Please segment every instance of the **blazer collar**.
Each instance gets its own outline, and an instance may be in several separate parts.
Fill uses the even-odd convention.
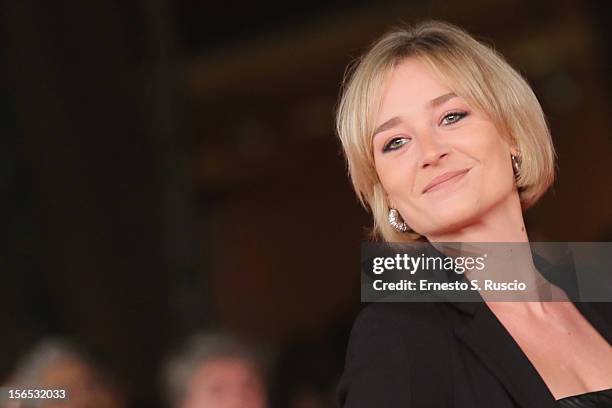
[[[468,319],[455,319],[454,328],[455,335],[469,347],[500,381],[511,395],[521,407],[536,408],[557,408],[558,404],[535,368],[521,349],[505,328],[484,302],[446,302],[451,306],[466,315]],[[534,262],[542,274],[549,280],[559,282],[576,276],[571,257],[565,259],[561,264],[553,265],[534,255]],[[580,312],[607,341],[612,345],[612,327],[589,303],[574,303]]]

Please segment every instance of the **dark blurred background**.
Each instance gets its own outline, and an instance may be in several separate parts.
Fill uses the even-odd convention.
[[[350,188],[339,146],[333,134],[333,115],[345,66],[393,24],[436,18],[458,24],[494,46],[530,80],[548,116],[559,158],[558,180],[547,196],[525,216],[533,240],[570,241],[612,241],[611,135],[612,75],[612,23],[608,1],[397,1],[284,2],[273,5],[188,0],[106,1],[8,1],[3,1],[0,25],[1,85],[0,189],[1,193],[0,298],[0,381],[10,375],[17,358],[43,336],[58,335],[74,338],[106,365],[132,407],[162,407],[159,365],[170,348],[195,329],[222,328],[248,338],[273,357],[272,400],[275,407],[291,407],[291,392],[310,387],[329,397],[342,368],[347,335],[359,304],[358,250],[371,222]]]

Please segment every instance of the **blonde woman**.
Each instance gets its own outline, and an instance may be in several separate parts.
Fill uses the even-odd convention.
[[[439,22],[428,22],[385,34],[354,66],[344,86],[337,116],[337,131],[342,143],[354,189],[374,218],[374,234],[386,242],[425,240],[432,242],[529,242],[522,214],[544,194],[554,180],[555,153],[542,110],[529,85],[502,57],[455,26]],[[348,347],[345,369],[338,390],[342,407],[488,407],[612,407],[612,309],[609,304],[582,304],[567,302],[488,302],[468,303],[372,303],[365,307],[354,324]],[[535,270],[531,257],[524,257],[518,267]]]

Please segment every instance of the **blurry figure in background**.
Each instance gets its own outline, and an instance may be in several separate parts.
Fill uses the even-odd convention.
[[[13,408],[34,408],[38,407],[53,408],[122,408],[126,405],[111,382],[87,354],[68,341],[60,339],[45,339],[40,342],[28,353],[19,360],[14,372],[6,386],[15,389],[49,389],[66,390],[68,398],[64,400],[45,400],[19,401],[7,406]]]
[[[265,408],[268,404],[268,399],[264,371],[259,358],[254,351],[233,337],[219,334],[197,334],[190,338],[182,350],[167,361],[165,372],[165,381],[171,408]]]

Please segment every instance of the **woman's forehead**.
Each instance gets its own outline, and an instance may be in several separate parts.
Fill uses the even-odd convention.
[[[447,83],[436,75],[428,65],[416,59],[409,59],[392,68],[382,85],[381,102],[381,108],[384,108],[391,104],[408,104],[426,107],[430,106],[433,100],[443,95],[451,93],[457,93]]]

